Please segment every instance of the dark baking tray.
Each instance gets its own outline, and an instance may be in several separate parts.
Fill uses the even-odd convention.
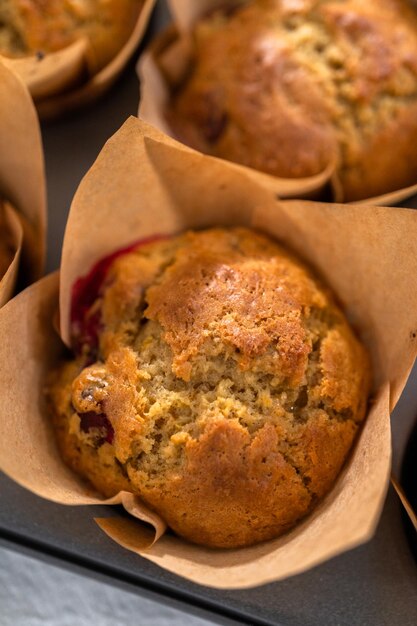
[[[404,456],[404,460],[402,466],[401,479],[401,483],[409,502],[415,512],[417,509],[417,419],[412,432],[408,440]],[[417,531],[404,510],[403,514],[406,530],[415,559],[417,560]]]
[[[417,622],[417,567],[405,533],[401,508],[395,494],[390,490],[375,537],[367,544],[334,559],[306,573],[281,582],[241,591],[221,591],[195,585],[119,547],[96,528],[93,517],[121,514],[117,508],[101,507],[64,507],[47,502],[22,489],[4,476],[0,474],[0,540],[3,545],[24,551],[126,587],[137,593],[158,598],[167,603],[210,618],[217,623],[240,623],[288,626],[381,626],[390,625],[415,626]],[[105,142],[137,108],[138,86],[132,63],[123,77],[109,94],[97,105],[61,121],[43,125],[49,193],[48,271],[58,268],[63,233],[70,202],[83,175],[91,165]],[[406,443],[417,415],[417,366],[393,415],[394,467],[398,474]],[[148,35],[147,40],[167,21],[167,13],[163,3],[159,2]],[[417,207],[416,198],[407,202],[407,206]],[[100,220],[100,206],[96,217]]]

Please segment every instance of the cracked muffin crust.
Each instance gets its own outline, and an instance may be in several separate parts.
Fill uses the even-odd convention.
[[[335,157],[339,187],[345,201],[353,201],[399,189],[417,183],[417,13],[404,0],[258,0],[249,2],[226,14],[219,11],[197,23],[193,35],[193,55],[191,69],[182,84],[173,86],[173,96],[166,114],[178,138],[203,152],[227,159],[279,177],[299,178],[320,173]]]
[[[0,54],[14,58],[59,51],[83,37],[89,38],[90,46],[88,61],[89,69],[93,74],[108,64],[123,46],[132,32],[142,6],[143,0],[0,0]]]
[[[59,446],[65,461],[108,497],[123,489],[136,493],[180,535],[196,543],[214,547],[238,547],[277,537],[303,518],[331,488],[345,460],[366,410],[371,378],[368,357],[329,292],[309,270],[273,240],[242,227],[194,232],[147,243],[113,259],[95,282],[96,292],[81,308],[76,302],[72,317],[76,359],[63,365],[53,376],[48,392]]]

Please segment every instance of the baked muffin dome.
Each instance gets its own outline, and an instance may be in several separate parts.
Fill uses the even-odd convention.
[[[279,177],[297,178],[317,174],[336,158],[338,183],[344,200],[351,201],[399,189],[417,183],[417,13],[403,0],[256,0],[226,14],[217,12],[198,23],[195,28],[193,64],[185,81],[174,93],[166,115],[179,139],[204,152],[233,161]]]
[[[194,542],[213,547],[234,547],[248,545],[280,535],[305,516],[332,486],[344,462],[366,410],[370,376],[367,356],[329,293],[305,267],[269,238],[243,228],[205,230],[145,244],[113,261],[96,298],[83,317],[73,326],[79,357],[59,370],[49,391],[58,440],[64,459],[108,497],[121,488],[137,493],[178,534]]]
[[[59,51],[81,38],[86,37],[90,43],[88,63],[90,72],[96,72],[109,63],[122,47],[132,32],[142,5],[142,0],[0,0],[0,54],[14,58]]]

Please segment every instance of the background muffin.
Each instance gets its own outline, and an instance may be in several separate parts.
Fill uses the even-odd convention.
[[[109,63],[122,47],[132,32],[144,0],[3,0],[0,4],[0,55],[15,58],[57,51],[66,47],[82,37],[89,39],[88,61],[89,69],[93,74]]]
[[[49,391],[59,445],[65,460],[108,497],[122,487],[136,493],[180,535],[207,546],[236,547],[272,538],[292,527],[330,489],[344,461],[365,413],[370,379],[367,356],[329,294],[302,265],[271,240],[247,230],[239,228],[203,231],[144,245],[112,262],[97,296],[74,326],[75,344],[79,357],[56,374]]]
[[[180,139],[201,150],[280,177],[296,178],[318,174],[336,157],[338,163],[337,176],[345,200],[353,200],[377,195],[413,184],[417,179],[417,18],[414,10],[403,0],[338,1],[334,0],[257,0],[226,14],[218,12],[195,26],[193,66],[186,80],[174,95],[167,116]]]

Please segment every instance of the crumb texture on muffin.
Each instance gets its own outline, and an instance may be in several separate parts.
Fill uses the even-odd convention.
[[[0,54],[10,57],[21,57],[58,51],[84,37],[90,41],[89,62],[90,70],[97,71],[109,63],[125,43],[132,31],[142,5],[143,0],[0,0]]]
[[[306,515],[331,488],[343,464],[366,410],[371,375],[366,354],[328,290],[297,260],[271,239],[244,228],[198,231],[144,245],[114,260],[89,315],[100,313],[99,346],[96,361],[88,366],[88,348],[54,374],[49,393],[59,445],[66,461],[108,497],[123,488],[136,493],[181,536],[206,546],[233,547],[248,545],[280,535]]]
[[[230,15],[217,12],[195,26],[193,63],[187,78],[174,92],[167,115],[179,139],[203,151],[281,177],[297,178],[320,173],[335,157],[338,163],[338,178],[347,201],[381,194],[417,183],[417,14],[404,0],[272,0],[259,0],[246,3]]]

